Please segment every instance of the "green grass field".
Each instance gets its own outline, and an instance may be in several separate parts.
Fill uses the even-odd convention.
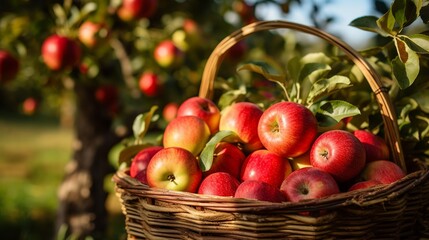
[[[73,138],[72,129],[60,127],[57,120],[44,117],[17,116],[10,116],[0,112],[0,230],[3,239],[11,239],[18,240],[23,239],[39,240],[52,239],[54,222],[57,205],[57,189],[61,182],[64,173],[63,169],[71,157],[71,149]],[[109,239],[122,239],[125,233],[123,226],[123,217],[119,210],[116,198],[112,193],[108,200],[107,205],[112,216],[109,232]]]

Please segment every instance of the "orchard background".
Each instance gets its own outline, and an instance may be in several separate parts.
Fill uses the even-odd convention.
[[[303,6],[310,6],[304,13],[311,25],[332,32],[332,27],[338,20],[335,8],[336,1],[274,0],[249,1],[231,0],[202,1],[194,0],[107,0],[103,1],[69,0],[3,1],[0,6],[0,50],[9,52],[10,56],[0,55],[0,202],[0,230],[4,239],[125,239],[124,219],[115,196],[111,177],[117,166],[117,156],[122,140],[132,134],[132,122],[137,115],[148,111],[156,105],[158,118],[149,131],[160,132],[174,113],[175,107],[187,98],[197,95],[204,64],[216,44],[233,31],[246,24],[268,18],[266,9],[270,8],[286,18]],[[429,122],[429,72],[428,1],[387,1],[369,0],[372,10],[367,14],[375,16],[352,21],[352,26],[371,32],[371,36],[359,50],[377,67],[397,107],[398,121],[408,157],[428,158]],[[264,101],[279,97],[274,85],[262,77],[235,70],[240,63],[257,59],[277,66],[310,52],[335,53],[326,43],[285,31],[280,33],[269,32],[258,34],[234,46],[223,61],[217,88],[229,93],[229,97],[221,99],[220,104],[247,99]],[[380,133],[381,120],[376,105],[368,87],[358,74],[353,74],[357,89],[347,93],[349,100],[363,110],[362,117],[354,119],[353,124]],[[354,72],[350,63],[343,63],[342,67]],[[342,38],[342,33],[334,29],[333,33]],[[46,39],[53,41],[49,47]],[[354,11],[352,6],[346,11]]]

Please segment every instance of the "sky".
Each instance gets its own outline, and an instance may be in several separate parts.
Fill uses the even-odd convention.
[[[373,36],[375,34],[349,26],[349,23],[356,18],[368,15],[377,15],[373,11],[372,5],[372,0],[356,0],[352,1],[346,0],[331,0],[330,4],[324,4],[321,9],[322,13],[331,16],[335,16],[336,20],[329,25],[330,26],[326,31],[339,37],[344,41],[353,47],[359,49],[364,47],[369,37]],[[311,1],[307,0],[303,0],[303,5],[298,5],[296,4],[291,6],[290,13],[286,15],[282,14],[278,8],[267,5],[260,8],[257,13],[258,16],[262,16],[266,20],[275,20],[282,19],[308,25],[313,25],[308,16],[313,2],[325,2],[325,0],[315,0]]]

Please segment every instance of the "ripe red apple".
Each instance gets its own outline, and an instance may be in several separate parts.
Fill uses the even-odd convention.
[[[175,67],[176,66],[182,63],[184,59],[184,53],[176,46],[172,40],[164,40],[157,45],[154,50],[154,58],[157,63],[161,66],[165,68]]]
[[[310,148],[317,134],[317,120],[311,111],[303,105],[292,102],[280,102],[272,105],[266,109],[260,119],[258,127],[258,132],[259,138],[265,148],[283,157],[295,157],[307,152]]]
[[[221,142],[216,145],[214,153],[213,162],[211,168],[202,175],[207,176],[213,173],[218,172],[226,172],[230,174],[234,177],[238,179],[240,178],[240,173],[242,165],[246,157],[244,153],[235,145],[227,142]]]
[[[228,51],[226,55],[226,59],[231,61],[233,62],[237,62],[241,60],[242,60],[246,53],[248,48],[247,45],[247,43],[243,40],[242,40],[233,45]]]
[[[142,93],[149,97],[154,97],[158,95],[161,91],[161,83],[160,79],[158,75],[150,71],[147,71],[142,74],[139,80],[139,87]]]
[[[15,78],[18,72],[19,68],[19,63],[17,59],[10,53],[9,52],[4,50],[0,50],[0,84],[9,82],[11,80]]]
[[[158,4],[158,0],[122,0],[122,4],[119,8],[117,12],[118,17],[122,20],[125,21],[130,21],[137,20],[143,18],[148,18],[152,16],[155,12],[157,8]]]
[[[161,188],[171,190],[192,192],[194,193],[197,191],[202,179],[202,173],[197,160],[192,153],[182,148],[174,147],[166,148],[159,151],[153,156],[148,165],[146,172],[148,185],[151,187]]]
[[[43,42],[41,51],[43,60],[48,67],[52,70],[61,70],[75,66],[79,63],[81,55],[81,50],[78,44],[73,40],[67,37],[54,34],[50,36]]]
[[[312,146],[310,154],[310,162],[312,166],[319,168],[331,174],[337,181],[342,182],[348,181],[358,175],[363,169],[365,165],[365,150],[361,142],[351,133],[344,130],[331,130],[320,135],[315,141]]]
[[[182,116],[176,118],[169,123],[168,124],[165,129],[163,139],[163,144],[165,148],[172,147],[180,147],[185,149],[189,151],[196,156],[200,153],[205,146],[209,139],[210,135],[210,131],[206,123],[201,119],[195,116]]]
[[[402,178],[406,175],[402,169],[398,165],[393,162],[386,160],[378,160],[367,163],[360,175],[361,178],[365,180],[375,180],[380,182],[384,184],[389,184],[394,182]]]
[[[172,121],[177,115],[177,111],[179,106],[180,105],[174,102],[170,102],[165,105],[162,111],[162,115],[165,121],[168,122]]]
[[[242,198],[253,199],[263,201],[276,202],[280,202],[285,201],[285,197],[279,189],[275,187],[270,184],[264,182],[253,180],[248,180],[241,183],[236,190],[234,197],[237,198]]]
[[[241,140],[244,145],[244,151],[251,152],[263,148],[262,144],[258,136],[258,123],[261,116],[263,112],[256,104],[249,102],[239,102],[231,105],[225,108],[221,113],[219,125],[219,131],[228,130],[235,132]]]
[[[365,130],[356,130],[352,133],[360,140],[363,145],[365,149],[366,155],[366,161],[369,162],[377,160],[388,160],[389,158],[389,149],[385,140],[369,131]]]
[[[294,202],[298,202],[303,200],[312,199],[317,199],[329,196],[340,192],[338,185],[335,179],[328,173],[317,168],[311,167],[307,167],[296,170],[289,175],[282,183],[280,189],[285,195],[288,201]]]
[[[205,98],[200,97],[196,96],[187,99],[180,105],[178,109],[177,116],[196,116],[204,120],[209,127],[211,134],[215,133],[219,130],[220,112],[219,108],[215,104],[212,100]]]
[[[310,150],[305,153],[296,157],[292,158],[290,158],[289,162],[290,162],[292,169],[293,170],[297,170],[306,167],[312,167],[311,163],[310,162]]]
[[[108,106],[114,103],[118,100],[118,90],[116,86],[108,84],[104,84],[97,87],[95,91],[95,97],[98,102],[106,106]]]
[[[292,171],[289,161],[285,158],[283,158],[276,154],[265,149],[261,149],[253,152],[248,155],[243,164],[241,169],[240,180],[242,181],[251,180],[255,180],[264,182],[270,184],[275,187],[279,188],[284,180]]]
[[[199,194],[209,195],[222,196],[229,196],[234,197],[236,190],[240,184],[238,180],[230,174],[225,172],[216,172],[205,177],[202,181],[198,190]]]
[[[78,38],[86,47],[91,48],[95,47],[99,42],[99,40],[105,39],[108,35],[109,32],[105,25],[105,24],[93,22],[94,21],[86,21],[79,27],[78,34]]]
[[[383,184],[382,183],[376,180],[366,180],[364,181],[360,181],[353,184],[348,190],[349,191],[351,191],[359,189],[365,189],[374,186],[379,185]]]
[[[35,98],[31,97],[29,97],[25,99],[22,105],[22,109],[25,114],[30,115],[34,114],[38,106],[38,102]]]
[[[146,173],[147,167],[151,159],[156,153],[162,149],[164,148],[160,146],[153,146],[144,149],[137,153],[133,159],[132,159],[130,167],[130,176],[137,179],[138,180],[144,184],[148,184],[147,183]]]

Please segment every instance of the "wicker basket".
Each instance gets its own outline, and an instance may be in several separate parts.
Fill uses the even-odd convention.
[[[297,203],[286,202],[280,203],[273,203],[255,200],[208,196],[184,192],[172,191],[151,188],[130,177],[126,171],[118,171],[113,177],[126,219],[126,230],[129,239],[425,239],[429,239],[429,173],[426,167],[416,168],[417,163],[410,160],[405,161],[402,151],[395,115],[388,95],[383,89],[380,81],[375,71],[356,51],[333,36],[314,28],[294,23],[282,21],[263,21],[250,24],[231,34],[218,44],[207,61],[200,89],[200,97],[213,98],[213,82],[224,55],[236,42],[255,32],[279,28],[293,29],[320,37],[342,50],[363,73],[375,95],[380,107],[386,130],[386,139],[390,145],[393,155],[393,160],[404,169],[408,168],[418,169],[393,184],[334,195],[323,199],[305,201]],[[319,216],[313,214],[305,216],[301,212],[321,213]]]

